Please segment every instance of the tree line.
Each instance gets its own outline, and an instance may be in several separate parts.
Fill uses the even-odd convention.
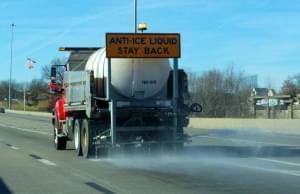
[[[202,116],[209,117],[251,117],[250,108],[252,104],[249,98],[254,85],[248,81],[247,76],[243,71],[236,69],[233,65],[223,69],[213,69],[205,71],[199,74],[195,73],[189,73],[189,88],[192,101],[201,104],[203,108]],[[26,94],[33,101],[37,100],[40,94],[44,94],[48,93],[48,85],[50,78],[50,73],[51,65],[63,65],[67,62],[65,58],[54,58],[49,65],[44,65],[41,71],[41,79],[34,79],[27,83],[22,82],[12,81],[11,86],[11,93],[12,99],[22,101],[24,93],[24,85],[26,85]],[[290,76],[289,76],[283,83],[279,92],[277,93],[295,96],[300,93],[300,73]],[[9,83],[6,79],[0,82],[0,101],[8,101],[8,91]],[[63,78],[63,68],[58,68],[57,74],[58,82],[61,83]]]
[[[298,94],[299,96],[300,92],[300,73],[298,73],[292,76],[290,76],[285,80],[284,81],[282,85],[280,93],[281,92],[283,94],[288,95],[292,95],[290,96],[294,97]]]
[[[40,94],[44,92],[47,92],[47,84],[44,79],[34,79],[28,82],[18,82],[14,80],[12,80],[11,85],[11,99],[16,101],[18,100],[22,100],[24,96],[24,89],[25,87],[26,94],[31,96],[34,101],[39,95]],[[7,101],[9,97],[9,81],[3,80],[5,81],[0,81],[0,100],[3,101]]]
[[[14,104],[23,104],[24,96],[24,91],[26,95],[26,104],[29,105],[36,105],[41,95],[47,95],[48,93],[48,86],[50,78],[50,70],[52,65],[63,65],[67,62],[65,58],[55,58],[51,61],[50,65],[44,65],[41,70],[41,77],[37,79],[33,79],[27,82],[19,82],[15,80],[11,80],[11,100],[13,105],[12,106],[14,109]],[[9,81],[7,80],[3,80],[1,81],[0,82],[0,102],[2,102],[1,106],[5,106],[6,107],[8,106],[9,92]],[[63,68],[58,68],[57,77],[58,75],[58,80],[62,80],[63,76]]]
[[[191,96],[193,101],[198,103],[202,105],[203,111],[202,116],[207,117],[251,117],[253,116],[250,109],[253,104],[250,98],[251,92],[255,85],[248,81],[247,76],[243,71],[239,71],[234,68],[234,66],[230,66],[223,70],[213,69],[200,73],[202,74],[190,73],[189,76],[189,83]],[[300,95],[300,73],[290,76],[289,76],[283,83],[280,89],[276,94],[283,95],[289,95],[294,98],[296,95]]]
[[[250,113],[249,112],[249,97],[252,87],[251,83],[247,82],[246,75],[241,71],[237,71],[234,66],[230,66],[224,70],[213,69],[204,72],[200,74],[190,73],[189,78],[190,90],[192,101],[196,102],[202,105],[203,109],[202,116],[211,117],[248,117]]]

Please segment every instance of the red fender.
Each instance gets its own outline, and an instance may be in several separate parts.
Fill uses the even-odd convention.
[[[65,111],[64,105],[66,101],[66,99],[64,95],[62,95],[61,98],[58,99],[55,104],[55,113],[56,121],[65,120],[66,120],[67,114]],[[56,127],[57,129],[61,129],[61,124],[60,126],[59,122],[56,122]]]
[[[65,114],[64,106],[65,102],[65,98],[64,97],[59,99],[58,99],[55,104],[56,115],[59,120],[65,120],[66,115]]]

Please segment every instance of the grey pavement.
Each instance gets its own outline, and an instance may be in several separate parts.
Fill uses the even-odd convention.
[[[68,145],[68,149],[63,151],[54,150],[52,139],[52,128],[49,118],[30,115],[21,115],[10,113],[0,114],[0,193],[115,193],[228,193],[298,193],[300,188],[300,136],[294,135],[260,132],[254,130],[241,132],[228,129],[222,131],[218,130],[203,131],[192,129],[186,129],[192,139],[192,143],[186,145],[183,153],[176,155],[163,154],[152,156],[124,155],[106,159],[94,159],[86,160],[75,155],[72,145]]]

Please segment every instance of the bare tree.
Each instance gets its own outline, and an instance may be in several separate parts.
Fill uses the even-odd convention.
[[[295,96],[298,94],[300,94],[300,73],[293,76],[287,78],[289,79],[283,81],[283,83],[281,89],[281,93],[284,94]]]
[[[30,95],[31,95],[33,100],[35,100],[39,95],[43,93],[47,93],[48,89],[47,84],[48,83],[41,79],[34,79],[29,83],[29,89]]]
[[[245,81],[245,77],[244,73],[240,71],[236,71],[233,65],[222,71],[216,69],[210,70],[199,75],[191,74],[192,76],[189,81],[191,94],[193,101],[200,103],[203,107],[203,115],[213,117],[234,117],[247,116],[249,113],[248,98],[250,94],[251,88],[250,84]]]
[[[43,80],[47,80],[46,81],[50,80],[51,76],[51,66],[57,66],[57,80],[55,80],[59,83],[62,83],[63,79],[64,67],[61,66],[64,65],[65,65],[67,60],[66,58],[54,58],[51,62],[51,64],[49,65],[44,65],[42,68],[42,76]]]
[[[204,108],[203,110],[205,115],[212,116],[217,116],[224,110],[220,110],[222,109],[223,99],[221,98],[222,88],[222,79],[223,81],[222,73],[219,71],[214,69],[204,73],[194,80],[190,80],[190,84],[194,85],[193,91],[191,91],[193,101],[200,103]]]
[[[22,88],[23,88],[21,84],[16,82],[15,80],[12,80],[11,85],[11,94],[12,98],[18,98],[20,96],[20,92],[22,92]],[[9,83],[8,81],[1,81],[0,84],[0,100],[2,100],[6,98],[7,99],[8,99]]]

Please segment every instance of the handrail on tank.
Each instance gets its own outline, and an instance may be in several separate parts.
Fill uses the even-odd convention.
[[[104,101],[109,101],[110,99],[98,97],[96,97],[94,95],[93,99]]]
[[[59,51],[95,51],[100,49],[104,47],[61,47],[60,46]]]

